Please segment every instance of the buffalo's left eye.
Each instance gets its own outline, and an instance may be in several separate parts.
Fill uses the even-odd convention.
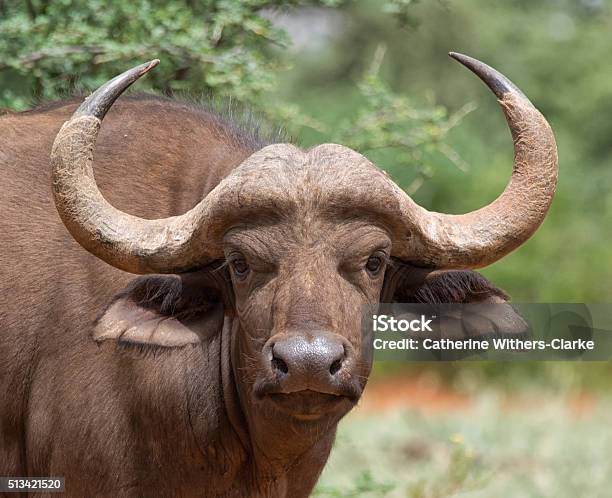
[[[240,279],[245,278],[248,273],[250,268],[248,264],[245,259],[239,258],[241,259],[234,259],[230,264],[231,267],[235,275]]]
[[[366,269],[370,274],[375,275],[379,272],[383,265],[384,261],[383,257],[378,255],[373,255],[368,258],[366,265]]]

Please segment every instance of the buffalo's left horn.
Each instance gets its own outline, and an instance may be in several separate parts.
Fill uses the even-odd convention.
[[[114,102],[131,84],[158,64],[159,60],[154,60],[129,70],[106,83],[91,95],[62,127],[54,142],[51,156],[54,200],[61,218],[73,237],[86,249],[97,257],[118,268],[133,273],[178,273],[201,263],[206,248],[199,247],[197,255],[194,250],[192,241],[194,233],[202,227],[201,220],[206,218],[207,202],[206,198],[185,214],[163,219],[149,220],[130,215],[115,208],[103,197],[95,182],[93,168],[93,151],[102,120]]]
[[[455,215],[430,212],[419,206],[402,192],[398,193],[404,229],[396,256],[422,266],[441,268],[476,268],[488,265],[498,260],[525,242],[536,230],[545,218],[555,192],[557,177],[557,151],[553,132],[543,116],[514,84],[496,70],[477,60],[457,53],[448,54],[467,67],[483,80],[496,96],[504,113],[512,135],[514,146],[514,165],[511,178],[503,193],[489,205],[467,214]]]

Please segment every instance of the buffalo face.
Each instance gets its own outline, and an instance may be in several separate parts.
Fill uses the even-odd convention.
[[[262,404],[304,420],[347,411],[359,397],[370,369],[368,355],[362,349],[361,322],[362,308],[378,302],[391,247],[391,239],[384,229],[363,221],[356,220],[334,223],[297,210],[296,218],[273,226],[233,229],[224,237],[225,249],[235,297],[235,306],[242,333],[238,334],[235,359],[253,397]]]

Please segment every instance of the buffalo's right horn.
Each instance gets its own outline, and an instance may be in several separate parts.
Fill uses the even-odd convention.
[[[102,120],[114,102],[131,84],[158,64],[159,60],[153,60],[125,72],[106,83],[87,98],[60,130],[53,145],[51,156],[54,200],[61,218],[73,237],[86,249],[97,257],[118,268],[133,273],[178,273],[201,263],[207,248],[200,247],[196,253],[193,246],[193,233],[202,227],[202,220],[206,218],[207,202],[206,198],[185,214],[163,219],[149,220],[130,215],[115,208],[103,197],[96,184],[93,171],[93,152]]]

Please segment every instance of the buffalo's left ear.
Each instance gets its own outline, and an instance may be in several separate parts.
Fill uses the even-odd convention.
[[[224,287],[225,278],[221,275],[212,275],[208,272],[186,275],[155,275],[136,278],[128,287],[114,297],[106,309],[101,313],[94,326],[92,337],[98,343],[110,340],[122,344],[145,344],[172,348],[205,342],[222,329],[224,318]]]
[[[512,336],[523,336],[528,334],[529,326],[520,314],[508,303],[509,297],[504,291],[498,288],[477,272],[470,270],[435,271],[417,268],[395,260],[385,275],[385,281],[381,302],[416,303],[436,305],[441,304],[473,304],[473,306],[459,308],[450,312],[445,317],[445,337],[459,339],[485,337],[497,335]]]
[[[381,302],[425,303],[430,304],[455,303],[503,303],[509,301],[509,297],[506,292],[494,285],[480,274],[472,270],[435,270],[418,268],[394,259],[385,275],[385,280],[381,297]]]

